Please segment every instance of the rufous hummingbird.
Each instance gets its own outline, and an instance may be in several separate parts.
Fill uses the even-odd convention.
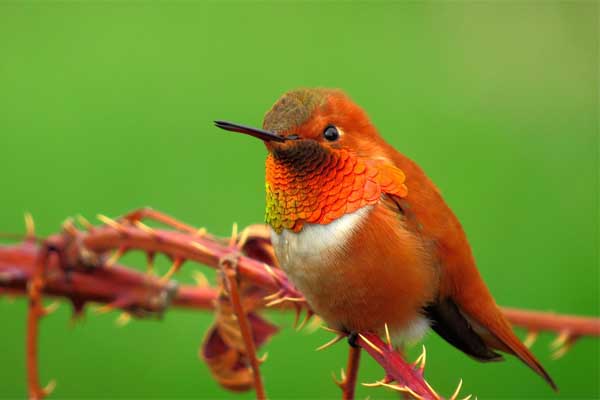
[[[534,356],[520,341],[497,305],[479,273],[469,244],[459,221],[442,197],[441,193],[418,165],[385,142],[364,111],[340,90],[322,89],[300,89],[285,93],[265,115],[262,129],[221,121],[214,122],[222,129],[247,134],[263,140],[268,150],[266,165],[266,222],[270,225],[276,257],[293,284],[303,293],[310,306],[331,328],[350,333],[371,331],[383,335],[387,323],[394,344],[398,346],[420,338],[430,327],[452,345],[479,361],[497,361],[503,358],[497,351],[515,355],[556,389],[554,382]]]

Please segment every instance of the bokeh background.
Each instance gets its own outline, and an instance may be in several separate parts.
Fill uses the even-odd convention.
[[[598,204],[598,1],[390,3],[386,2],[340,3],[294,2],[5,2],[0,3],[0,231],[23,232],[22,213],[33,212],[40,234],[54,233],[66,217],[81,214],[93,218],[98,212],[114,216],[140,206],[151,206],[219,234],[228,234],[234,221],[243,226],[264,220],[263,163],[266,149],[257,141],[216,130],[210,121],[222,118],[260,126],[263,114],[283,91],[302,86],[340,87],[365,108],[388,141],[421,164],[441,189],[466,228],[481,271],[500,305],[599,316]],[[99,316],[89,311],[83,322],[70,326],[70,306],[66,304],[43,322],[41,336],[41,381],[59,380],[53,398],[253,398],[253,393],[235,395],[217,387],[196,352],[212,315],[171,310],[162,321],[135,321],[121,329],[114,324],[117,313]],[[466,391],[482,398],[599,398],[599,341],[584,338],[561,361],[550,360],[550,335],[543,335],[533,349],[561,388],[559,397],[518,361],[479,365],[430,333],[424,341],[428,348],[428,378],[441,392],[449,395],[461,377]],[[326,332],[294,333],[291,316],[271,315],[284,329],[264,348],[271,354],[263,370],[270,398],[339,398],[330,375],[345,365],[346,345],[318,353],[313,350],[330,337]],[[26,301],[2,298],[0,308],[0,398],[25,398],[24,346]],[[381,369],[365,357],[359,378],[363,383],[382,377]],[[393,392],[359,387],[358,398],[398,398]],[[131,256],[126,261],[143,265],[141,256]],[[178,278],[190,281],[190,268]],[[418,346],[408,353],[418,355]]]

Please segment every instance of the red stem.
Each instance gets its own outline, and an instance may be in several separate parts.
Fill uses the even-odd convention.
[[[421,373],[412,365],[407,363],[398,352],[394,351],[392,347],[384,343],[376,334],[370,333],[364,333],[358,337],[356,342],[362,348],[383,367],[387,375],[397,382],[402,387],[408,387],[418,395],[427,400],[438,400],[438,397],[425,382]]]
[[[35,263],[33,276],[29,282],[27,289],[29,299],[29,303],[27,321],[27,331],[26,344],[27,376],[29,399],[34,400],[38,400],[43,398],[45,394],[39,383],[38,364],[38,342],[39,322],[45,313],[42,304],[42,292],[44,285],[44,268],[47,262],[49,254],[43,250],[36,259]]]
[[[255,392],[257,400],[265,400],[266,396],[260,372],[259,362],[256,355],[256,350],[251,328],[247,316],[246,312],[243,308],[237,280],[238,278],[234,265],[232,265],[232,261],[225,260],[221,263],[229,292],[230,301],[233,307],[237,319],[244,343],[247,356],[252,367]]]
[[[551,331],[560,333],[565,332],[575,336],[600,336],[600,319],[596,318],[556,314],[556,313],[532,311],[503,307],[502,310],[511,323],[516,326],[522,327],[534,332],[545,331]]]
[[[359,347],[349,346],[349,351],[346,372],[346,377],[343,381],[343,394],[342,396],[343,400],[350,400],[354,399],[355,394],[355,390],[357,379],[360,361],[361,348]]]

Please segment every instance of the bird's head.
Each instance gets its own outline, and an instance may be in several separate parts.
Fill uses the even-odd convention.
[[[263,140],[269,152],[266,164],[267,220],[276,231],[284,228],[299,231],[305,222],[326,224],[369,203],[374,190],[373,177],[367,174],[378,174],[367,165],[368,160],[384,158],[385,145],[364,111],[340,90],[324,89],[299,89],[285,93],[265,115],[262,129],[255,128],[224,121],[215,121],[216,126],[226,130],[247,134]]]
[[[375,156],[376,144],[381,140],[365,112],[340,90],[315,88],[313,89],[299,89],[290,91],[281,96],[267,113],[264,118],[262,129],[255,128],[224,121],[215,121],[216,125],[223,129],[246,134],[256,137],[264,141],[268,149],[274,156],[297,162],[299,168],[311,168],[310,164],[302,165],[303,153],[324,152],[335,152],[344,149],[363,157]]]

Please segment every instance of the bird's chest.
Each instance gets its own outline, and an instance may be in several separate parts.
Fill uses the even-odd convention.
[[[295,285],[303,292],[309,301],[331,285],[337,271],[350,251],[348,244],[361,226],[372,207],[366,206],[352,213],[347,214],[328,224],[305,224],[300,232],[295,232],[285,229],[280,234],[271,229],[272,241],[279,263]]]
[[[283,229],[280,234],[272,230],[272,241],[279,263],[294,285],[303,293],[312,309],[333,328],[349,331],[368,331],[383,332],[384,324],[388,325],[395,339],[403,341],[405,337],[416,337],[423,333],[428,324],[419,314],[422,307],[430,301],[433,295],[435,274],[429,256],[421,244],[419,238],[404,228],[396,213],[381,204],[359,208],[356,212],[345,215],[328,224],[305,224],[299,232]]]

